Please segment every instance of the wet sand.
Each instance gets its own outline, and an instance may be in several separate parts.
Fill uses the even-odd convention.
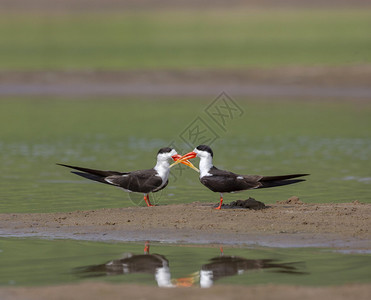
[[[196,299],[200,300],[213,299],[276,299],[296,300],[319,299],[329,299],[344,300],[355,299],[359,300],[368,299],[371,292],[371,285],[358,285],[360,284],[329,287],[321,287],[283,286],[271,285],[244,287],[234,286],[217,286],[210,289],[188,288],[174,288],[162,289],[155,287],[136,285],[123,285],[95,282],[93,283],[83,283],[72,285],[66,285],[42,287],[22,287],[16,288],[12,287],[0,289],[0,296],[2,300],[26,299],[29,300],[55,300],[88,299],[92,300],[108,299],[112,300],[119,299],[149,299],[153,300],[162,299]]]
[[[258,245],[276,247],[332,247],[350,250],[371,250],[370,227],[371,204],[362,204],[358,202],[335,204],[305,204],[298,201],[287,201],[271,205],[261,210],[237,209],[223,209],[218,211],[214,209],[215,203],[197,203],[159,206],[153,207],[136,207],[80,211],[64,213],[22,213],[0,214],[0,234],[4,236],[62,238],[108,241],[153,241],[187,243],[208,243]]]

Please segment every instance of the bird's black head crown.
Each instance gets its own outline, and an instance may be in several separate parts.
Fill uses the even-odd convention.
[[[213,157],[213,152],[211,148],[209,146],[205,145],[200,145],[196,147],[196,149],[201,151],[205,151],[209,153],[210,153],[211,157]]]
[[[161,148],[158,152],[157,154],[168,153],[172,151],[173,149],[169,147],[163,147],[165,148]]]

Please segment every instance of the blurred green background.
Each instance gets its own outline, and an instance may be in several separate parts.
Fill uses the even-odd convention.
[[[371,63],[371,57],[371,10],[353,9],[346,10],[324,9],[251,10],[244,8],[235,10],[187,11],[173,11],[91,12],[35,14],[2,14],[0,20],[0,68],[9,70],[80,69],[111,69],[172,68],[223,68],[270,67],[290,65],[321,65],[332,66]]]
[[[110,1],[60,0],[10,1],[0,0],[0,159],[1,167],[0,212],[65,211],[127,206],[141,204],[118,190],[90,183],[75,177],[54,163],[60,162],[104,169],[115,169],[125,171],[153,167],[156,150],[175,141],[179,152],[189,151],[199,140],[187,146],[181,138],[183,132],[198,117],[214,130],[217,137],[213,144],[216,165],[239,173],[271,175],[302,172],[312,173],[307,182],[293,186],[226,196],[226,201],[251,195],[266,203],[283,200],[295,194],[305,202],[347,202],[357,200],[370,203],[368,192],[371,181],[370,154],[371,146],[370,123],[371,34],[371,7],[362,1],[342,2],[327,0],[310,4],[306,1],[283,1],[281,6],[274,1],[219,1],[215,3],[175,1]],[[184,170],[183,176],[174,172],[168,187],[162,194],[153,196],[157,203],[164,204],[198,201],[205,202],[217,201],[218,196],[204,188],[191,170]],[[230,94],[243,113],[230,119],[224,130],[206,114],[206,109],[222,91],[227,91],[231,84],[244,89],[251,85],[257,88],[256,94]],[[137,91],[145,90],[149,86],[157,88],[156,94],[93,94],[95,86],[133,88]],[[284,94],[266,96],[264,92],[277,85],[284,88]],[[208,94],[197,94],[196,84],[210,87]],[[171,95],[160,94],[163,87],[171,90]],[[331,96],[344,90],[348,93],[338,97]],[[60,87],[56,94],[52,88]]]

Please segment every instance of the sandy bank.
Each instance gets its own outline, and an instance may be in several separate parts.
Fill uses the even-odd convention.
[[[154,241],[194,243],[213,243],[258,245],[278,247],[297,246],[332,247],[348,249],[370,249],[370,226],[371,204],[352,203],[332,204],[292,204],[288,203],[270,205],[265,209],[256,211],[244,209],[225,209],[218,211],[213,208],[213,204],[197,203],[176,205],[168,205],[152,207],[135,207],[61,213],[0,214],[0,235],[5,236],[32,236],[54,238],[67,238],[91,240],[142,241]]]

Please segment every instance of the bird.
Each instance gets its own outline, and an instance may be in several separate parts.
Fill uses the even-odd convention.
[[[159,254],[150,254],[149,251],[150,245],[146,241],[144,249],[144,254],[125,253],[121,259],[115,259],[103,264],[86,266],[75,268],[74,272],[82,278],[97,277],[121,275],[126,274],[149,274],[154,275],[156,281],[159,287],[172,287],[174,286],[171,280],[171,277],[168,259],[164,256]]]
[[[167,187],[170,168],[170,163],[169,162],[171,159],[175,161],[181,157],[176,151],[175,149],[168,147],[164,147],[159,150],[157,154],[157,164],[151,169],[140,170],[129,172],[107,171],[92,169],[81,167],[58,163],[56,164],[58,165],[74,169],[79,172],[72,171],[72,173],[91,180],[118,187],[127,192],[136,192],[144,194],[144,200],[148,207],[153,206],[150,201],[149,196],[149,192],[157,192]],[[183,160],[182,163],[198,171],[198,170],[193,164],[186,160]]]
[[[299,275],[308,274],[297,270],[296,263],[279,263],[273,259],[248,259],[243,257],[230,255],[231,256],[225,256],[221,247],[221,252],[220,256],[209,259],[209,263],[202,265],[199,275],[200,279],[200,286],[203,288],[208,288],[212,286],[216,280],[227,277],[237,275],[241,275],[251,270],[270,269],[274,272],[281,273]]]
[[[191,152],[184,155],[175,161],[170,167],[182,162],[196,157],[200,158],[199,168],[200,172],[200,182],[212,191],[220,193],[220,199],[219,206],[215,209],[221,209],[223,201],[223,193],[230,193],[252,189],[273,187],[286,185],[304,181],[303,179],[292,179],[308,175],[310,174],[297,174],[274,176],[250,175],[241,175],[228,171],[219,169],[213,165],[213,150],[207,145],[199,145]]]

